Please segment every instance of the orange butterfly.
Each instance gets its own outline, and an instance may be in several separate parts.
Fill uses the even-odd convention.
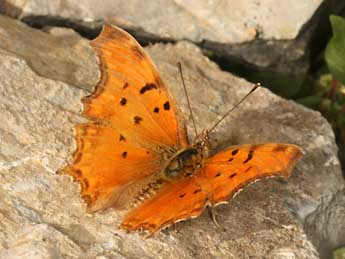
[[[84,109],[83,114],[88,119],[88,123],[76,125],[77,146],[73,163],[62,170],[79,181],[82,187],[82,196],[86,202],[90,211],[95,211],[111,207],[131,209],[122,222],[121,227],[128,230],[146,230],[151,235],[155,232],[175,222],[200,215],[206,206],[214,206],[232,197],[240,188],[258,179],[269,176],[290,176],[293,167],[302,156],[302,150],[295,145],[274,143],[250,145],[233,146],[210,157],[208,148],[209,144],[207,131],[198,138],[194,144],[189,143],[185,126],[154,65],[138,43],[126,32],[116,27],[105,25],[100,36],[90,43],[100,58],[101,77],[95,92],[90,96],[83,99]]]

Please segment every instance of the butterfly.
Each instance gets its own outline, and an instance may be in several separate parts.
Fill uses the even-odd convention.
[[[101,76],[94,93],[83,99],[83,115],[87,118],[87,122],[76,126],[76,134],[77,148],[73,156],[73,162],[61,171],[72,176],[81,184],[81,194],[87,205],[89,211],[93,212],[110,208],[126,209],[128,212],[121,223],[120,227],[129,231],[144,230],[150,235],[167,226],[179,221],[199,216],[207,205],[213,207],[230,199],[235,193],[246,185],[264,177],[275,176],[289,176],[294,166],[302,156],[302,150],[297,145],[278,143],[272,143],[232,146],[213,155],[209,154],[210,146],[209,131],[205,131],[197,137],[193,144],[189,142],[184,121],[150,58],[133,37],[123,30],[111,25],[104,25],[102,32],[91,44],[99,57]]]

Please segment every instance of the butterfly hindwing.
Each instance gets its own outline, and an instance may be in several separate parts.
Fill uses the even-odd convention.
[[[121,227],[130,231],[142,229],[148,231],[149,235],[151,235],[155,232],[164,227],[172,224],[172,223],[200,215],[205,206],[207,193],[202,190],[193,177],[184,178],[167,185],[154,196],[129,212],[123,221]]]

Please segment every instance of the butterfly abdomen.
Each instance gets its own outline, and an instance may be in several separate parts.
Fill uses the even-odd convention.
[[[146,200],[150,198],[154,195],[161,189],[163,185],[167,183],[167,182],[165,179],[158,177],[158,179],[153,180],[141,189],[140,191],[135,197],[131,205],[133,205],[130,207],[135,207],[142,203]]]
[[[143,187],[135,197],[131,205],[135,207],[149,199],[156,194],[166,185],[173,182],[186,177],[191,177],[203,164],[208,155],[208,148],[203,145],[195,145],[181,151],[176,153],[168,162],[164,170],[156,175],[148,184]]]

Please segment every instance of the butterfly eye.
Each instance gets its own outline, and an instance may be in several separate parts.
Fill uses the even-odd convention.
[[[199,147],[203,147],[205,145],[205,141],[201,140],[201,141],[197,143],[198,148]]]

